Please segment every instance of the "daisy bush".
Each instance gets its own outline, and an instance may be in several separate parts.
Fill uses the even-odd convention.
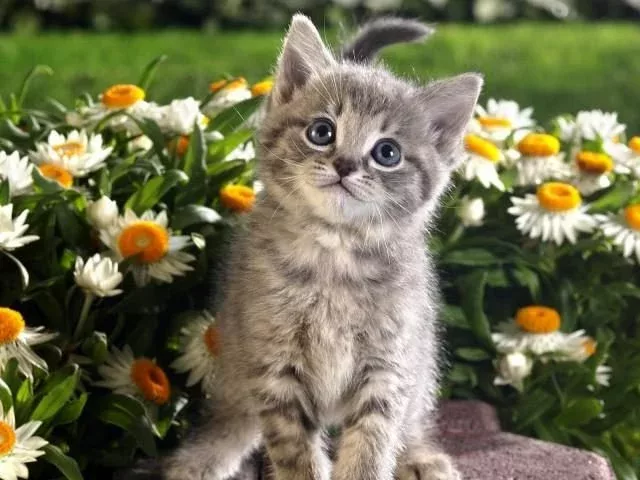
[[[152,456],[177,445],[215,384],[221,341],[214,312],[207,309],[219,286],[230,233],[241,226],[243,214],[251,210],[260,187],[254,180],[254,131],[261,119],[263,99],[271,89],[270,79],[212,78],[209,90],[161,104],[153,100],[151,80],[162,58],[151,63],[138,80],[81,95],[72,107],[52,101],[40,111],[23,107],[31,77],[50,71],[40,66],[30,73],[16,94],[0,103],[0,480],[110,478],[142,456]],[[538,123],[532,109],[507,100],[489,100],[470,123],[454,188],[449,193],[429,241],[442,269],[449,368],[443,390],[444,397],[482,399],[498,406],[506,429],[549,440],[592,449],[609,457],[620,478],[635,479],[640,468],[640,349],[638,336],[640,237],[640,137],[634,137],[613,113],[587,111]]]
[[[430,245],[438,256],[445,284],[447,338],[450,367],[444,395],[456,398],[481,399],[498,406],[505,429],[595,451],[608,457],[619,478],[636,479],[640,473],[640,325],[638,318],[640,295],[640,138],[626,128],[615,112],[585,111],[539,122],[532,107],[523,107],[513,101],[492,99],[478,107],[467,131],[464,155],[455,185],[449,194]]]

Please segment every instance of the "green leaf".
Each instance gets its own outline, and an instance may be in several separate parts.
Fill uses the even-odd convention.
[[[10,185],[8,181],[0,181],[0,205],[4,206],[8,204],[9,202],[11,197],[10,192]]]
[[[518,267],[510,271],[510,273],[518,284],[527,288],[529,291],[534,302],[539,298],[540,292],[540,281],[538,276],[535,272],[528,268],[522,267]]]
[[[503,263],[503,260],[495,256],[490,252],[486,250],[477,248],[469,248],[471,249],[449,251],[443,258],[442,262],[468,266],[481,266],[498,265]]]
[[[3,407],[3,411],[6,412],[13,406],[13,398],[11,390],[8,384],[3,380],[5,379],[0,378],[0,401]]]
[[[160,55],[150,62],[145,68],[138,82],[139,87],[146,91],[148,88],[160,64],[167,60],[168,56],[166,55]]]
[[[518,430],[521,430],[526,427],[539,418],[556,404],[556,398],[543,390],[536,390],[522,397],[521,398],[521,402],[515,406],[514,412],[515,418],[515,423]]]
[[[475,362],[487,360],[493,357],[489,353],[482,349],[478,348],[471,348],[463,347],[455,350],[455,354],[462,359]]]
[[[595,212],[614,211],[619,209],[626,205],[635,192],[635,187],[633,182],[620,180],[614,184],[614,186],[596,200],[590,203],[590,212]]]
[[[226,136],[241,126],[258,107],[264,99],[261,97],[254,97],[237,104],[221,112],[213,118],[208,125],[207,130],[212,131],[217,131]]]
[[[42,398],[32,413],[31,420],[36,421],[44,421],[48,420],[58,413],[71,397],[73,395],[78,379],[77,372],[75,374],[63,380]]]
[[[149,456],[155,456],[157,452],[153,432],[153,428],[146,414],[145,408],[138,400],[131,397],[120,395],[108,395],[102,399],[97,409],[97,416],[103,422],[117,426],[123,429],[134,437],[139,447]]]
[[[14,263],[18,268],[20,272],[22,281],[22,285],[23,289],[27,288],[29,284],[29,274],[27,270],[17,257],[10,253],[0,249],[0,253],[2,253],[14,262]]]
[[[191,203],[198,203],[202,201],[206,194],[206,147],[201,128],[196,124],[190,139],[189,146],[182,163],[182,169],[190,179],[188,181],[180,191],[176,197],[176,203],[179,205],[185,205]]]
[[[254,133],[251,129],[243,129],[228,135],[222,139],[211,144],[208,149],[209,163],[212,164],[222,161],[232,152],[241,145],[247,142],[253,137]]]
[[[596,418],[602,413],[603,408],[603,404],[601,400],[594,398],[578,398],[570,401],[568,405],[562,410],[560,414],[555,417],[554,421],[561,425],[568,427],[576,427],[584,425]]]
[[[487,279],[487,273],[483,271],[476,271],[459,279],[459,288],[462,299],[462,308],[469,324],[472,330],[476,336],[484,345],[493,349],[493,343],[491,337],[491,332],[489,322],[484,312],[484,301],[485,287]]]
[[[452,305],[445,305],[442,314],[442,319],[444,323],[448,326],[456,328],[464,329],[468,330],[470,328],[465,315],[461,307]]]
[[[52,68],[48,66],[44,65],[35,65],[27,74],[23,80],[19,89],[17,100],[18,105],[20,108],[23,104],[31,82],[36,76],[46,75],[50,76],[54,73]]]
[[[45,454],[43,458],[58,469],[63,474],[67,480],[83,480],[83,476],[77,463],[74,459],[64,454],[57,446],[50,444],[43,447]]]
[[[221,220],[222,218],[218,212],[211,208],[199,205],[189,205],[175,211],[172,216],[171,223],[172,229],[181,230],[194,225],[203,224],[212,224]]]
[[[160,201],[167,192],[179,184],[187,182],[188,178],[183,171],[175,170],[169,170],[162,175],[151,179],[141,188],[130,196],[125,205],[125,208],[129,208],[139,215],[153,207]]]
[[[162,162],[166,162],[167,158],[165,151],[166,144],[165,137],[157,123],[150,119],[139,119],[127,114],[138,126],[142,132],[144,134],[150,138],[153,144],[153,150]]]
[[[72,423],[76,421],[80,417],[82,413],[88,398],[88,393],[83,393],[76,399],[71,401],[62,407],[54,419],[53,425],[62,425]]]

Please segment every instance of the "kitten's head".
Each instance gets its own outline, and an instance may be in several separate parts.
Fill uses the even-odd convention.
[[[397,78],[384,69],[366,62],[358,63],[335,58],[324,44],[318,32],[309,19],[301,15],[295,15],[284,44],[266,114],[260,133],[260,175],[267,193],[280,203],[302,209],[331,223],[365,223],[418,215],[425,216],[434,209],[436,200],[446,186],[459,156],[464,130],[473,112],[482,84],[482,78],[475,74],[467,74],[421,86]]]

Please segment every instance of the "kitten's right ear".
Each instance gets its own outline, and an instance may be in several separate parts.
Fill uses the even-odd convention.
[[[303,86],[314,72],[319,72],[336,63],[334,58],[323,42],[319,33],[309,18],[301,14],[295,14],[293,18],[288,32],[284,42],[283,49],[277,67],[271,101],[275,104],[288,103],[295,91]]]

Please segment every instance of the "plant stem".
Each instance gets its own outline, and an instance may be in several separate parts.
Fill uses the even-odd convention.
[[[85,296],[82,308],[77,326],[74,335],[74,340],[77,340],[79,338],[88,317],[90,309],[95,298],[93,294],[85,292]]]

